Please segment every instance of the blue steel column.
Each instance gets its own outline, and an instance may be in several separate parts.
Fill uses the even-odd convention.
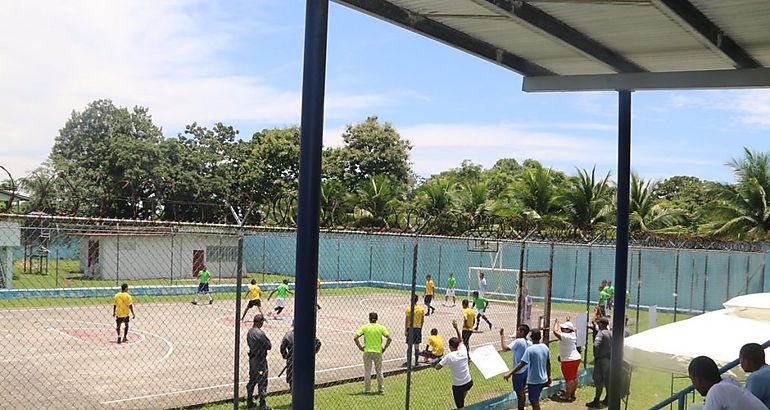
[[[609,410],[619,410],[622,397],[619,381],[623,379],[623,364],[624,324],[626,303],[629,220],[630,184],[631,120],[631,92],[623,90],[619,92],[618,133],[618,160],[616,242],[615,265],[615,293],[613,302],[614,308],[612,322],[612,347],[611,370],[609,389]]]
[[[308,0],[306,4],[306,19],[305,24],[301,130],[297,228],[296,262],[295,335],[292,403],[293,409],[314,409],[315,346],[316,324],[316,282],[318,275],[319,229],[321,167],[323,120],[328,13],[329,0]]]

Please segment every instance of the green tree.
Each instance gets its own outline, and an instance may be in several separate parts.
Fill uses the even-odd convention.
[[[381,175],[376,175],[360,183],[356,190],[356,207],[354,215],[358,226],[363,227],[370,227],[387,228],[392,225],[392,216],[394,210],[398,207],[399,203],[400,192],[387,176]]]
[[[348,125],[342,135],[344,142],[344,147],[327,149],[324,155],[324,172],[327,177],[341,181],[352,191],[363,181],[369,180],[376,175],[386,175],[394,183],[409,187],[413,182],[413,177],[409,160],[409,153],[412,147],[410,142],[402,138],[390,123],[381,124],[376,116],[366,118],[364,122],[353,125]]]
[[[563,225],[563,221],[561,217],[562,188],[556,181],[560,179],[565,180],[550,168],[545,168],[541,166],[532,166],[521,174],[514,188],[514,194],[527,212],[527,218],[537,222],[538,226],[545,227],[559,227]]]
[[[135,106],[132,110],[115,106],[110,100],[98,100],[89,104],[83,112],[73,112],[55,140],[50,157],[54,173],[65,175],[72,185],[77,187],[82,198],[80,210],[88,216],[145,217],[152,212],[141,199],[150,197],[154,191],[155,169],[160,160],[160,153],[157,147],[162,138],[161,129],[153,124],[147,108]]]
[[[710,209],[714,221],[710,224],[711,232],[716,235],[745,240],[765,240],[770,239],[770,203],[767,198],[770,191],[770,152],[756,152],[744,147],[744,158],[735,158],[726,164],[733,172],[737,179],[737,184],[718,184],[710,191],[715,199]]]
[[[653,194],[656,184],[649,180],[644,180],[637,173],[632,173],[631,177],[630,192],[630,204],[629,227],[632,231],[655,232],[676,232],[680,229],[678,226],[682,217],[682,211],[677,209],[667,208],[657,202],[657,198]]]
[[[584,230],[590,230],[601,224],[609,223],[612,212],[612,189],[610,185],[610,175],[609,171],[601,180],[596,178],[596,167],[594,166],[590,173],[584,169],[578,169],[577,174],[569,180],[569,187],[564,197],[566,201],[570,223],[575,227]]]
[[[345,186],[341,181],[333,180],[326,180],[322,182],[320,197],[321,201],[320,213],[321,225],[329,227],[344,226],[345,223],[349,221],[348,215],[352,210],[352,204],[355,200],[355,196],[348,192]]]

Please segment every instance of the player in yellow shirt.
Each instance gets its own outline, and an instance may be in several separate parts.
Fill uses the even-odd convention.
[[[424,307],[418,305],[419,299],[418,295],[413,295],[412,304],[406,308],[405,325],[405,336],[407,347],[407,352],[409,344],[413,345],[413,352],[415,360],[415,367],[419,365],[420,350],[419,349],[422,339],[422,330],[425,313]],[[413,321],[412,326],[410,326],[410,320],[412,316],[412,306],[414,306]],[[410,359],[407,353],[407,360],[402,366],[407,367]]]
[[[129,328],[129,311],[134,319],[135,315],[133,307],[132,297],[128,292],[128,284],[124,283],[121,286],[121,291],[115,294],[113,308],[113,316],[116,320],[117,343],[127,342],[127,336]],[[121,338],[120,333],[121,323],[125,323],[123,337]]]
[[[421,354],[424,358],[426,363],[429,361],[435,361],[441,359],[444,353],[444,342],[442,338],[438,334],[438,330],[434,328],[430,330],[431,336],[428,337],[426,350]]]
[[[424,301],[427,311],[425,316],[429,316],[436,309],[430,305],[433,299],[435,290],[435,285],[432,279],[430,273],[426,277],[426,281],[424,297]]]
[[[476,317],[476,313],[473,309],[469,307],[469,302],[466,298],[461,303],[463,308],[462,312],[464,320],[463,321],[462,336],[463,342],[468,349],[470,347],[469,342],[470,338],[473,333]]]
[[[250,308],[256,306],[260,314],[264,315],[261,309],[261,290],[257,283],[256,279],[252,279],[248,287],[248,291],[246,297],[249,301],[243,313],[241,320],[242,321],[245,319],[246,315]]]

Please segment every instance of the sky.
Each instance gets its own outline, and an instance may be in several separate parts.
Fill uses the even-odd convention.
[[[133,2],[125,1],[75,0],[66,2],[0,0],[0,163],[16,177],[24,176],[46,159],[56,136],[73,111],[82,111],[89,102],[107,97],[119,106],[147,106],[156,124],[162,128],[165,136],[174,137],[193,121],[208,127],[219,121],[236,127],[244,139],[261,129],[297,125],[300,120],[304,17],[304,0],[234,0],[226,2],[169,0]],[[521,91],[522,77],[512,71],[334,3],[330,6],[326,93],[324,146],[340,146],[343,129],[372,115],[393,124],[401,136],[414,143],[411,158],[415,172],[422,178],[457,166],[466,159],[490,168],[500,158],[536,159],[544,164],[572,174],[577,166],[616,174],[617,94],[612,92],[528,94]],[[691,175],[708,180],[733,181],[733,177],[725,162],[742,155],[743,147],[770,152],[770,90],[716,91],[639,92],[633,93],[632,166],[641,176],[658,180],[675,175]]]

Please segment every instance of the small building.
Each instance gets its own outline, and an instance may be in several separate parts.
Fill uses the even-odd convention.
[[[5,210],[12,210],[15,205],[17,212],[21,211],[21,202],[25,202],[30,200],[30,198],[17,192],[13,192],[5,190],[0,189],[0,203],[5,204]]]
[[[97,279],[131,280],[136,279],[187,279],[197,276],[198,272],[206,266],[214,278],[236,277],[238,236],[230,233],[190,229],[180,230],[176,227],[120,227],[112,226],[107,229],[95,229],[89,232],[79,232],[75,235],[80,237],[79,267],[85,276]]]
[[[0,289],[8,289],[12,288],[12,284],[13,250],[21,245],[21,229],[18,223],[10,221],[0,221]]]

